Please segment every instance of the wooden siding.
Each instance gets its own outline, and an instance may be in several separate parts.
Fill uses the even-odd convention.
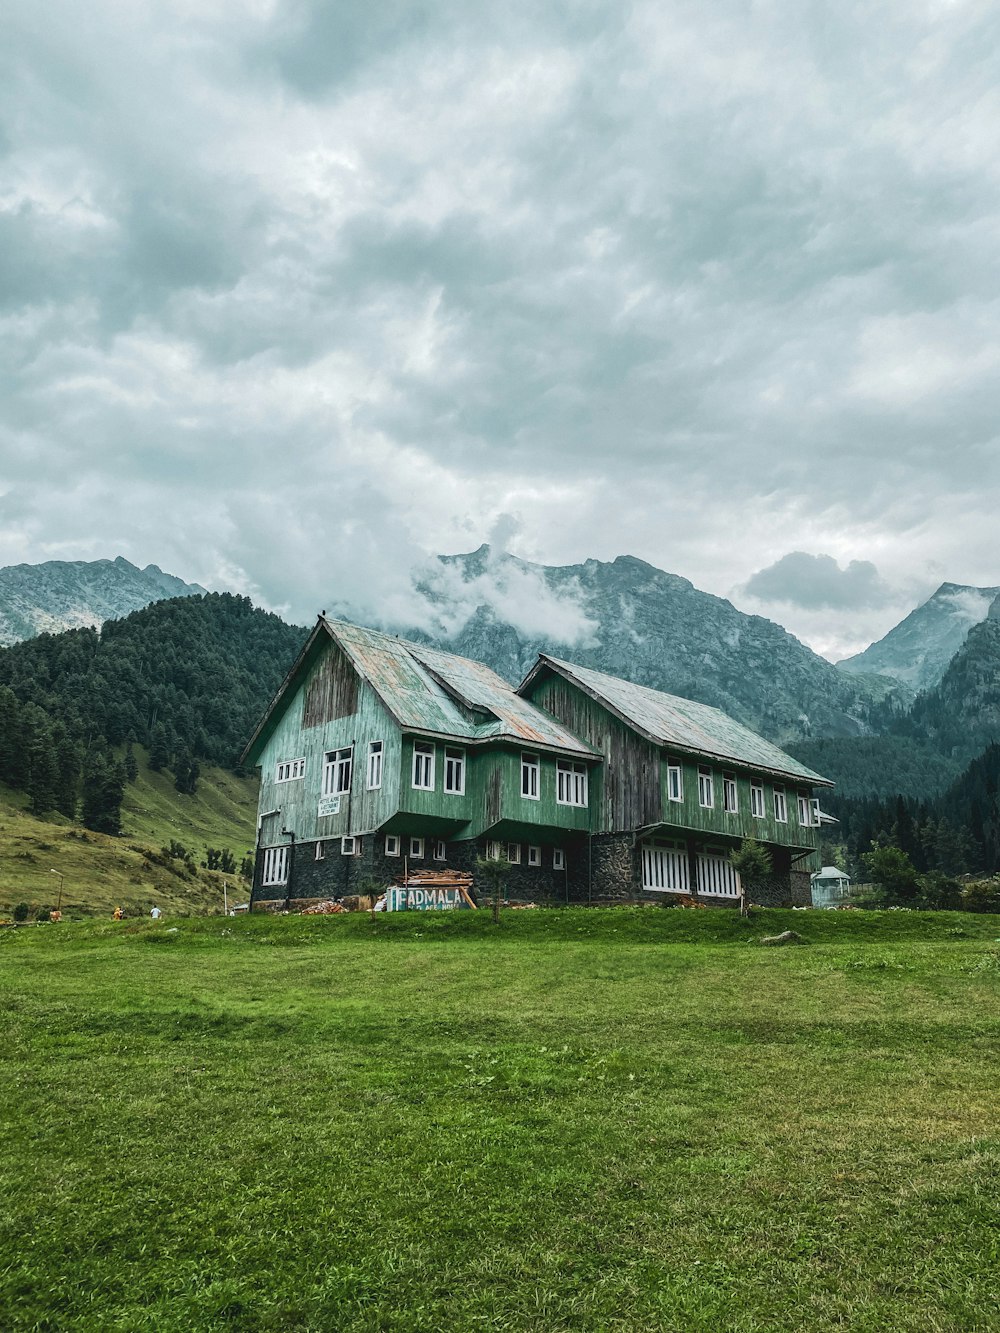
[[[352,716],[357,712],[360,681],[356,671],[344,653],[336,644],[331,643],[308,678],[305,689],[302,716],[302,728],[320,726],[329,721]]]
[[[422,738],[407,736],[403,738],[400,767],[400,813],[451,822],[467,821],[459,834],[463,838],[476,838],[504,821],[567,833],[589,831],[594,798],[594,772],[591,768],[591,800],[587,808],[559,804],[556,799],[556,757],[524,748],[524,753],[538,753],[540,798],[536,800],[521,795],[521,747],[502,745],[466,748],[465,796],[457,796],[444,791],[444,748],[463,748],[460,742],[426,741],[435,745],[435,777],[433,790],[414,789],[412,785],[413,744]]]
[[[662,760],[663,823],[679,828],[739,839],[746,838],[787,847],[810,848],[818,846],[820,829],[799,825],[797,804],[797,794],[812,795],[806,787],[785,786],[788,820],[783,823],[774,818],[773,791],[775,784],[771,779],[760,778],[764,793],[764,817],[751,816],[750,787],[755,775],[705,762],[712,775],[714,802],[712,809],[702,807],[699,802],[698,771],[700,766],[696,760],[685,758],[681,761],[682,771],[683,800],[679,802],[668,800],[667,771],[672,757],[664,750]],[[723,809],[723,773],[733,773],[736,779],[738,811],[733,815]]]
[[[562,677],[550,675],[539,680],[532,692],[532,701],[552,713],[568,728],[604,755],[604,764],[592,767],[590,778],[591,832],[620,832],[649,826],[661,820],[660,750],[623,723],[604,707]]]
[[[261,782],[259,812],[280,810],[280,815],[268,817],[261,832],[260,845],[270,845],[288,841],[280,836],[281,827],[293,830],[297,840],[339,837],[350,833],[366,831],[384,823],[396,811],[399,799],[400,739],[398,728],[371,687],[359,680],[354,713],[306,727],[302,724],[307,699],[320,697],[327,686],[313,686],[317,679],[328,681],[332,678],[324,653],[309,670],[260,754]],[[325,752],[354,746],[350,790],[343,795],[339,814],[319,817]],[[366,789],[368,743],[372,741],[383,741],[382,787],[372,792]],[[288,782],[276,783],[276,766],[279,761],[305,758],[305,777]]]

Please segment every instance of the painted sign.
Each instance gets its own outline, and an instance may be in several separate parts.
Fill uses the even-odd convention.
[[[451,910],[472,908],[473,904],[465,891],[457,887],[440,888],[408,886],[388,888],[386,895],[386,911],[421,910]]]
[[[319,800],[318,809],[318,817],[322,817],[334,815],[339,815],[341,808],[341,795],[325,796]]]

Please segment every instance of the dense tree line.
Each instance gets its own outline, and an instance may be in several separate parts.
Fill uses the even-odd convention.
[[[926,801],[904,796],[851,799],[834,794],[824,800],[825,807],[840,820],[839,834],[855,874],[862,870],[860,857],[874,844],[894,846],[903,851],[918,872],[957,875],[973,873],[996,874],[1000,869],[1000,746],[993,744],[977,757],[943,794]]]
[[[162,601],[102,627],[41,636],[0,650],[0,781],[27,792],[36,814],[55,809],[73,818],[80,807],[87,826],[116,833],[124,783],[136,776],[132,743],[148,746],[151,768],[172,771],[178,791],[195,792],[201,760],[235,769],[243,746],[303,643],[304,631],[253,607],[249,599],[223,593]],[[125,744],[124,758],[114,755]]]

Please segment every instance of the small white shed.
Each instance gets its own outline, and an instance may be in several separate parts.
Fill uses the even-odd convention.
[[[835,907],[848,900],[851,892],[851,881],[847,874],[835,866],[826,866],[810,876],[812,907]]]

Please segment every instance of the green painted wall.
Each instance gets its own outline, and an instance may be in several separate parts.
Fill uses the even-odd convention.
[[[665,751],[661,761],[661,773],[664,822],[681,828],[739,838],[750,838],[786,847],[811,848],[818,846],[820,829],[802,826],[799,821],[797,799],[800,792],[809,798],[812,790],[784,784],[788,818],[786,824],[776,820],[773,813],[773,779],[760,778],[764,788],[764,818],[753,817],[750,812],[750,789],[752,773],[732,767],[723,768],[713,763],[706,764],[713,776],[714,807],[709,809],[699,805],[698,776],[698,761],[682,757],[683,802],[668,800],[667,774],[670,757]],[[732,815],[723,809],[723,772],[735,773],[737,785],[738,811]]]
[[[265,819],[261,839],[262,846],[288,841],[278,836],[282,827],[293,830],[298,840],[338,837],[350,833],[367,831],[385,822],[398,806],[401,742],[398,728],[371,687],[360,680],[355,712],[308,728],[302,726],[303,708],[312,680],[323,667],[322,654],[306,674],[261,752],[260,814],[279,808],[281,813]],[[318,816],[325,753],[354,744],[354,757],[350,796],[341,800],[340,814],[322,817]],[[370,792],[365,789],[368,745],[373,740],[384,741],[382,788]],[[305,758],[305,777],[281,783],[276,781],[276,766],[280,761]]]

